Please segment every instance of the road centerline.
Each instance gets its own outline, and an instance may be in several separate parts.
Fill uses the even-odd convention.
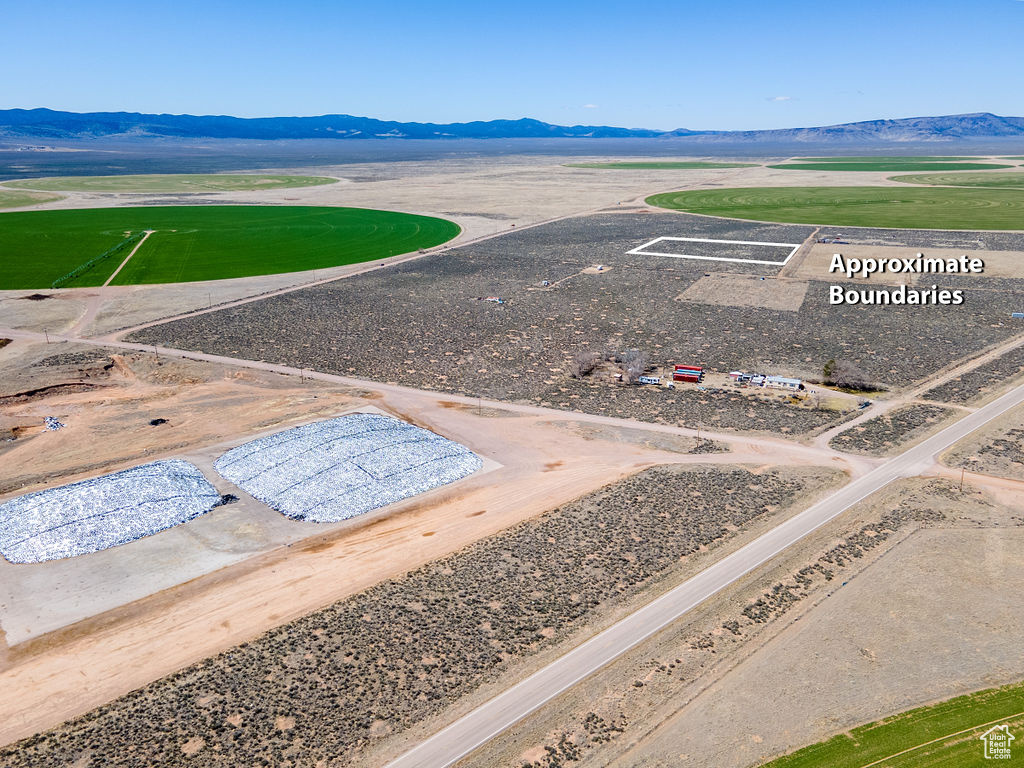
[[[913,476],[930,458],[1024,401],[1024,385],[1019,386],[843,487],[650,602],[449,725],[388,764],[385,768],[446,768],[466,756],[565,691],[643,642],[682,616],[872,494],[899,478]]]

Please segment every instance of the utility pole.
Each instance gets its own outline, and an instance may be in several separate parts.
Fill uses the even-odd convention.
[[[46,340],[46,344],[49,344],[50,342],[48,336],[48,332],[45,328],[44,331],[44,335]]]
[[[157,362],[159,362],[159,352],[158,348],[155,344],[154,347],[154,351]]]
[[[960,481],[959,490],[961,493],[963,489],[964,478],[965,472],[965,467],[962,467],[961,477]]]

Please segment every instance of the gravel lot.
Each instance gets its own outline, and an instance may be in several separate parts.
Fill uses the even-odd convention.
[[[388,582],[147,686],[52,731],[0,750],[0,763],[7,768],[44,765],[193,766],[309,766],[330,758],[330,766],[347,764],[372,742],[424,719],[498,674],[517,658],[534,653],[584,626],[591,617],[636,594],[645,584],[679,566],[684,557],[732,537],[744,524],[792,503],[797,496],[830,481],[829,473],[768,471],[757,475],[743,468],[656,467]]]
[[[954,410],[934,405],[912,404],[871,419],[836,435],[830,440],[829,445],[837,450],[875,456],[883,456],[891,454],[913,441],[952,414]]]
[[[578,388],[579,409],[605,413],[620,408],[615,388],[595,389],[569,382],[568,367],[578,351],[645,350],[652,365],[694,361],[715,370],[752,369],[806,377],[817,376],[829,358],[850,358],[880,382],[902,387],[1010,335],[1014,329],[1003,322],[1005,293],[976,290],[965,307],[828,306],[826,283],[812,282],[799,312],[674,301],[689,286],[711,271],[773,276],[775,267],[626,255],[626,251],[658,235],[799,243],[814,230],[808,227],[765,225],[677,214],[598,214],[555,222],[345,280],[139,331],[132,340],[256,359],[432,389],[535,403],[557,403],[567,400],[565,389]],[[756,401],[710,402],[693,388],[676,390],[678,403],[655,414],[638,407],[637,417],[695,425],[712,409],[718,410],[720,428],[783,430],[797,434],[832,422],[829,417],[790,416],[784,409],[765,407]],[[608,267],[601,273],[582,272],[596,263]],[[490,296],[502,297],[504,304],[478,300]]]
[[[704,438],[698,440],[694,438],[630,428],[584,422],[552,421],[544,424],[577,434],[587,439],[598,439],[613,440],[622,444],[639,445],[649,449],[688,454],[708,454],[729,452],[729,447],[722,443]]]

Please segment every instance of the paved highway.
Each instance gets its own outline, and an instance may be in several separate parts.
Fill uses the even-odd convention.
[[[555,697],[687,613],[695,607],[868,496],[900,477],[914,476],[932,464],[935,456],[973,431],[1017,405],[1024,403],[1024,384],[974,412],[902,454],[887,461],[663,595],[484,704],[390,763],[386,768],[443,768],[458,761]]]
[[[740,438],[732,434],[703,433],[705,437],[732,443],[740,439],[765,448],[805,455],[813,463],[822,463],[823,454],[843,459],[857,479],[691,578],[461,718],[389,764],[386,768],[443,768],[454,763],[585,678],[821,526],[897,478],[917,475],[934,464],[934,457],[959,440],[1024,401],[1023,384],[900,455],[886,461],[859,459],[819,447],[805,446],[770,438]],[[154,351],[164,355],[297,375],[301,371],[284,365],[106,339],[92,339],[61,335],[48,338],[127,350]],[[538,407],[483,400],[484,405],[526,413],[690,435],[694,430],[573,412],[569,413]],[[482,402],[476,398],[424,391],[325,373],[305,371],[307,377],[354,386],[366,386],[399,393],[436,397],[471,405]],[[43,341],[44,333],[0,328],[0,335]]]

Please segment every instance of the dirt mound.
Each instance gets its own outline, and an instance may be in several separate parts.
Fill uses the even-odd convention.
[[[26,403],[52,396],[70,394],[93,390],[101,386],[96,384],[84,382],[67,382],[24,391],[0,397],[0,406],[6,406],[18,403]]]

